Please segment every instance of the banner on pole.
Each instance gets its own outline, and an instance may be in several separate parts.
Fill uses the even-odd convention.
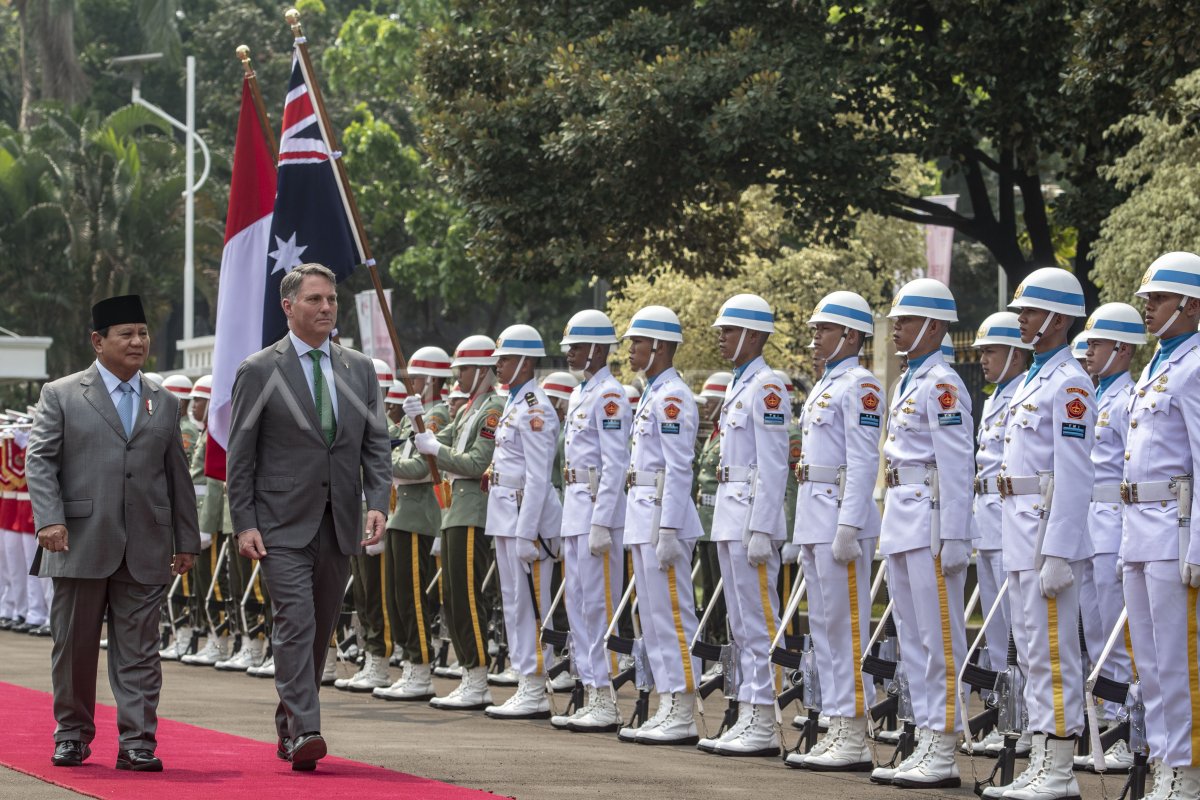
[[[927,277],[935,279],[948,286],[950,282],[951,264],[955,231],[953,227],[937,225],[925,225],[927,268]],[[943,205],[952,211],[956,210],[958,195],[931,196],[923,198],[927,201]]]
[[[355,297],[359,324],[362,352],[370,357],[381,359],[394,369],[396,365],[394,352],[390,336],[375,291],[371,290],[357,293]],[[384,289],[386,301],[390,309],[393,289]]]

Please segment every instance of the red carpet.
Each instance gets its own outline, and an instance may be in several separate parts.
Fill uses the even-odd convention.
[[[318,798],[322,800],[380,798],[447,800],[495,800],[495,795],[332,756],[324,758],[314,773],[292,773],[289,764],[275,758],[275,745],[161,718],[159,722],[157,754],[166,764],[163,773],[134,773],[115,770],[117,739],[114,707],[97,705],[97,738],[91,743],[92,755],[80,768],[56,768],[51,765],[53,722],[51,695],[0,682],[0,764],[78,793],[106,800],[193,800],[200,797],[227,800],[254,800]]]

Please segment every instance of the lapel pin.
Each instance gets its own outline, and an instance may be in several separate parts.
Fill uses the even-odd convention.
[[[152,401],[148,395],[145,401],[145,407],[148,415],[153,415],[153,405]]]

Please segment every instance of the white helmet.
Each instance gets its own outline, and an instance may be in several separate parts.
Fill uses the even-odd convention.
[[[579,383],[578,379],[570,373],[561,371],[548,374],[541,383],[541,387],[547,396],[562,399],[569,399],[573,390]]]
[[[1045,267],[1033,271],[1018,287],[1009,308],[1018,310],[1028,308],[1041,309],[1071,317],[1086,317],[1085,302],[1081,285],[1077,277],[1069,271],[1059,267]]]
[[[413,352],[407,366],[409,374],[446,378],[453,375],[451,358],[442,348],[434,346],[423,346]]]
[[[1152,292],[1172,293],[1188,297],[1200,297],[1200,256],[1189,252],[1177,251],[1164,254],[1155,260],[1146,271],[1136,294],[1141,297],[1146,297]]]
[[[739,294],[726,301],[721,308],[719,314],[712,327],[716,328],[727,326],[771,333],[775,331],[774,316],[770,306],[763,298],[753,294]]]
[[[141,377],[148,379],[161,386],[163,384],[164,378],[162,375],[156,372],[143,372]]]
[[[719,371],[710,375],[705,381],[702,389],[700,393],[700,397],[705,398],[712,398],[723,399],[726,395],[729,386],[733,379],[732,373],[727,371]]]
[[[510,355],[533,357],[540,357],[546,355],[542,339],[539,333],[531,326],[523,324],[516,324],[508,327],[498,336],[495,356]]]
[[[873,335],[874,325],[874,317],[866,300],[856,293],[848,291],[835,291],[822,298],[807,323],[810,327],[822,322],[840,325],[862,332],[868,336]]]
[[[402,381],[397,381],[387,388],[385,400],[385,404],[402,405],[408,395],[406,387]]]
[[[497,360],[495,352],[496,346],[494,341],[485,335],[471,335],[462,340],[456,348],[452,362],[452,367],[471,366],[494,366]]]
[[[944,335],[940,348],[941,353],[946,363],[953,365],[955,362],[955,349],[949,333]]]
[[[468,399],[469,395],[463,389],[461,385],[458,381],[455,381],[453,386],[449,391],[447,399]]]
[[[897,292],[887,317],[913,316],[949,322],[958,322],[955,300],[948,287],[934,279],[923,278],[909,281]]]
[[[1022,349],[1032,349],[1032,344],[1026,344],[1021,339],[1017,313],[1006,311],[990,314],[980,326],[971,347],[980,347],[986,345],[1000,345],[1014,347]]]
[[[1071,348],[1072,356],[1077,359],[1086,359],[1089,343],[1085,333],[1087,332],[1080,332],[1072,341]]]
[[[1101,305],[1090,316],[1080,337],[1085,343],[1092,340],[1107,340],[1138,345],[1146,344],[1146,330],[1142,315],[1130,304],[1115,302]]]
[[[211,398],[212,387],[213,379],[212,375],[206,375],[197,379],[193,386],[190,397],[193,399],[202,399],[207,400]]]
[[[635,405],[641,400],[641,393],[636,386],[628,384],[623,384],[623,388],[630,404]]]
[[[374,357],[372,360],[379,384],[382,391],[387,392],[393,383],[395,379],[392,368],[384,361]]]
[[[683,339],[681,324],[677,315],[669,309],[663,306],[652,305],[640,309],[631,319],[627,329],[622,338],[641,337],[663,341],[682,343]]]
[[[587,309],[578,312],[572,316],[567,324],[560,344],[564,349],[573,344],[616,344],[618,341],[613,323],[604,312],[594,309]]]
[[[190,398],[192,390],[192,381],[184,375],[180,374],[175,374],[165,378],[162,383],[163,387],[180,398],[185,400]]]

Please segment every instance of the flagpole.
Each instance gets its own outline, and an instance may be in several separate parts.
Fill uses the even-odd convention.
[[[262,97],[255,70],[250,66],[250,48],[245,45],[241,45],[236,48],[236,54],[244,69],[245,79],[249,85],[252,98],[263,134],[269,148],[273,162],[278,162],[278,147],[269,120],[266,107]]]
[[[344,190],[345,196],[388,332],[397,362],[397,368],[408,394],[414,394],[404,355],[369,244],[343,161],[340,157],[334,157],[334,165]],[[330,150],[337,152],[339,148],[334,130],[330,124],[321,92],[308,51],[306,38],[303,34],[298,10],[290,7],[285,13],[285,18],[292,31],[297,52],[309,77],[313,105],[327,137]],[[441,508],[448,508],[451,500],[450,486],[443,484],[435,456],[425,455],[437,499]],[[423,417],[413,418],[413,426],[419,434],[425,432]]]

